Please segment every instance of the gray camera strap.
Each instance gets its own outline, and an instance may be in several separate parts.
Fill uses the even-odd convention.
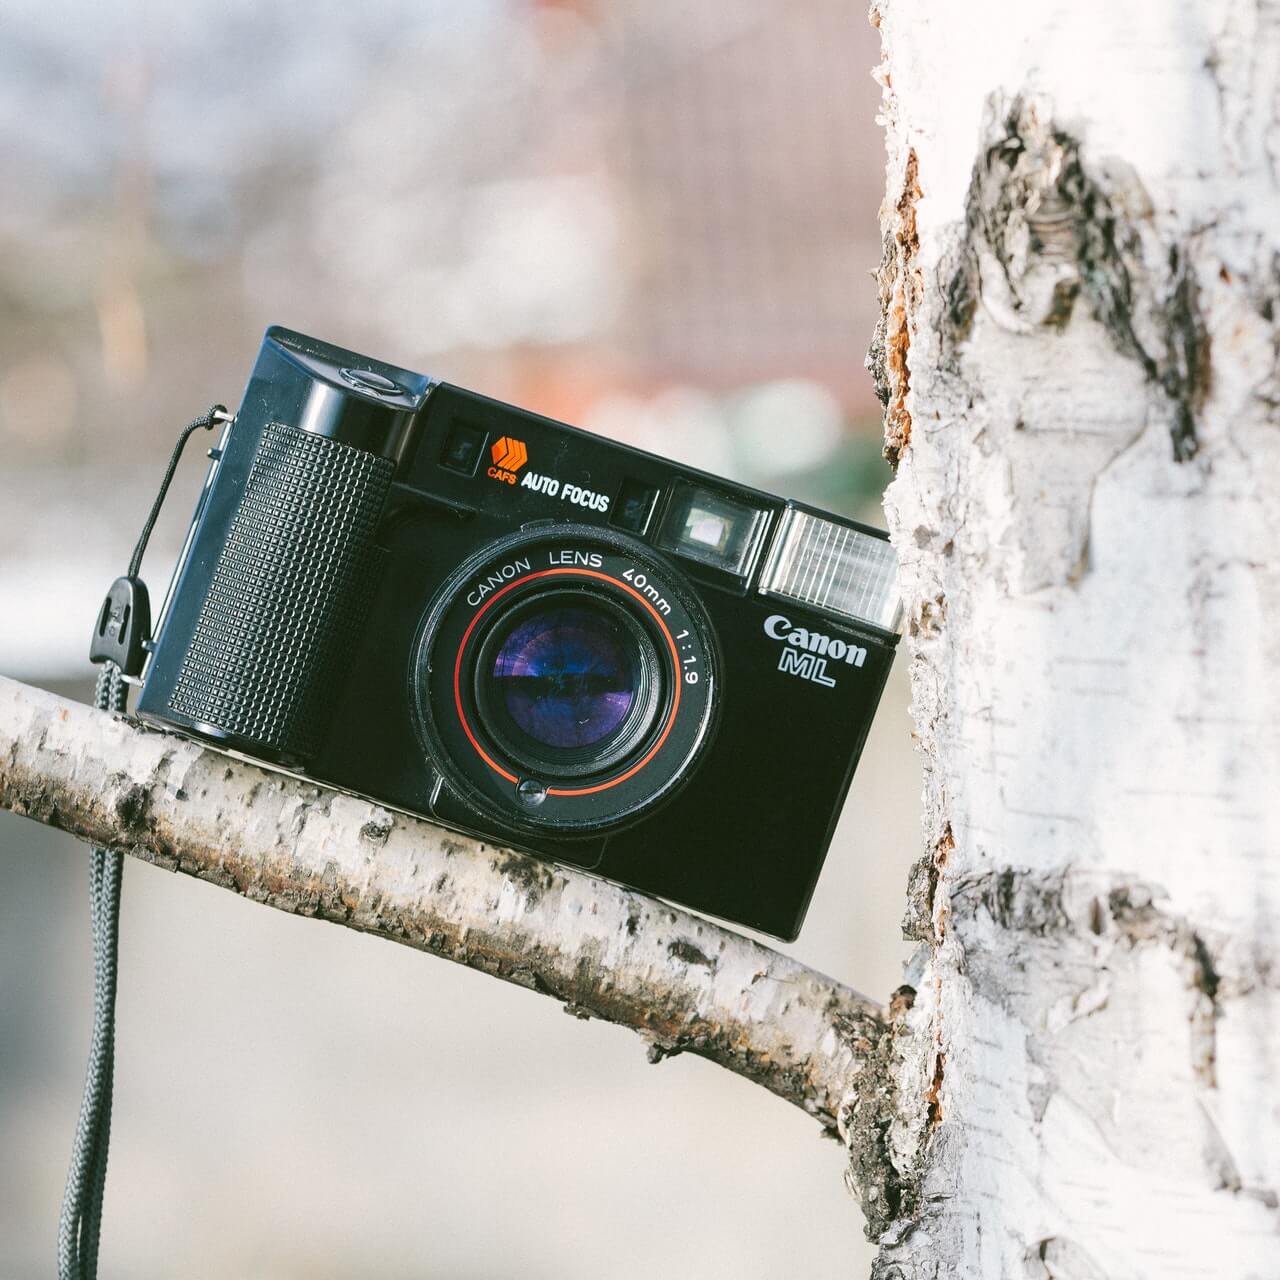
[[[89,863],[89,896],[93,943],[94,1001],[88,1065],[59,1222],[57,1252],[59,1280],[93,1280],[96,1272],[109,1139],[112,1098],[119,917],[123,854],[93,846]],[[207,429],[228,418],[225,408],[219,404],[189,424],[181,433],[147,520],[133,552],[127,576],[116,581],[103,604],[91,647],[91,660],[102,664],[96,685],[95,704],[101,710],[121,714],[126,708],[128,680],[140,675],[150,621],[145,588],[137,577],[145,548],[187,440],[196,430]]]

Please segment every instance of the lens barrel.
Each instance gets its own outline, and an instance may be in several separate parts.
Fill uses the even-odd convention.
[[[465,563],[443,585],[420,624],[411,674],[416,726],[427,755],[463,802],[515,831],[585,833],[623,824],[653,807],[687,779],[712,729],[718,664],[710,627],[700,601],[678,570],[634,538],[590,526],[530,528],[490,544]]]

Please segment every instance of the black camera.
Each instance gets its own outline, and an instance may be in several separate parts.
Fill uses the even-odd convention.
[[[160,620],[138,704],[139,716],[494,841],[519,847],[789,940],[797,934],[894,654],[899,614],[894,554],[883,533],[713,477],[519,409],[277,327],[268,330],[242,404],[217,447]]]

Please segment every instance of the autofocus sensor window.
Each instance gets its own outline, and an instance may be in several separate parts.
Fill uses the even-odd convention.
[[[575,590],[536,595],[498,619],[479,651],[476,668],[476,700],[486,729],[508,756],[534,772],[577,775],[610,767],[642,743],[660,708],[662,679],[656,649],[645,627],[612,601],[587,591]]]
[[[767,512],[705,487],[679,480],[672,488],[672,497],[657,540],[663,548],[739,576],[749,576],[767,519]]]

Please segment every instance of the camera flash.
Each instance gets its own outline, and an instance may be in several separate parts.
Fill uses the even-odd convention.
[[[786,509],[775,533],[759,586],[763,594],[793,600],[892,632],[899,630],[902,610],[898,591],[896,554],[888,541],[795,508]]]

